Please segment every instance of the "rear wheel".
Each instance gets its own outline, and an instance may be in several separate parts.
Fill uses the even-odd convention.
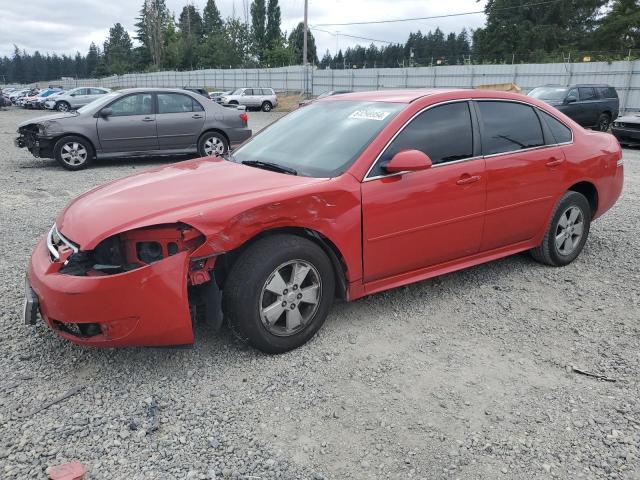
[[[81,137],[75,136],[67,136],[60,139],[55,145],[53,151],[56,159],[65,169],[74,171],[84,169],[92,162],[94,154],[93,148],[90,142]]]
[[[608,131],[611,123],[611,119],[610,115],[606,113],[605,113],[600,114],[600,115],[596,126],[598,131],[604,132]]]
[[[296,348],[307,342],[324,323],[334,299],[335,279],[331,263],[321,248],[310,240],[291,235],[274,235],[257,241],[246,250],[234,265],[225,283],[223,293],[223,305],[224,315],[231,329],[239,339],[267,353],[282,353]]]
[[[215,132],[205,132],[200,138],[198,145],[198,152],[201,157],[212,156],[221,156],[227,153],[229,147],[226,138],[221,133]]]
[[[57,103],[55,107],[56,109],[57,110],[61,112],[66,112],[70,110],[70,105],[68,102],[64,101],[61,101]]]
[[[272,108],[272,104],[270,102],[266,101],[264,102],[263,102],[261,107],[262,111],[266,112],[270,112]]]
[[[542,263],[553,266],[565,266],[575,260],[582,250],[587,239],[590,227],[591,215],[591,207],[585,196],[577,192],[567,191],[558,203],[555,210],[542,242],[539,246],[531,250],[533,258]]]

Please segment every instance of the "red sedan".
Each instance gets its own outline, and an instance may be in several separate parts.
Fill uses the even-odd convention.
[[[590,223],[609,209],[619,197],[623,183],[622,151],[613,135],[586,130],[545,103],[518,94],[465,90],[402,90],[345,94],[323,99],[287,115],[224,158],[204,158],[145,171],[88,191],[69,204],[36,248],[29,266],[25,307],[26,321],[35,323],[38,311],[53,331],[75,343],[94,346],[172,345],[193,343],[192,323],[198,318],[218,326],[224,317],[237,337],[268,353],[284,352],[306,343],[323,324],[336,295],[349,300],[528,250],[537,261],[554,266],[566,266],[578,256],[587,240]]]

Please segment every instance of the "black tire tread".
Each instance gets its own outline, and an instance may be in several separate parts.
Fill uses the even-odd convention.
[[[295,252],[304,250],[325,258],[330,272],[329,278],[323,278],[323,298],[322,303],[330,307],[333,302],[335,287],[335,277],[330,260],[319,246],[312,241],[295,235],[281,234],[275,234],[258,240],[244,251],[234,264],[225,282],[223,290],[223,309],[224,317],[233,335],[239,340],[267,353],[281,353],[298,347],[275,347],[265,342],[246,328],[245,322],[238,313],[238,306],[247,304],[247,286],[263,267],[266,259],[271,259],[281,252]],[[304,331],[306,338],[303,343],[309,340],[324,323],[322,318],[318,325]],[[315,315],[320,315],[324,313],[320,311]]]

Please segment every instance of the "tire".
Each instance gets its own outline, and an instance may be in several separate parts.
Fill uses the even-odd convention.
[[[529,252],[536,261],[544,264],[558,267],[567,265],[576,259],[585,245],[589,232],[592,213],[590,205],[585,196],[578,192],[568,191],[562,197],[556,206],[541,244]],[[582,226],[579,239],[577,235],[578,225]],[[572,221],[572,217],[576,212],[578,216]],[[568,229],[567,225],[573,227]]]
[[[55,109],[58,111],[62,112],[66,112],[70,111],[71,108],[69,103],[65,101],[61,101],[57,103],[56,102]]]
[[[264,103],[263,101],[261,108],[263,112],[270,112],[272,109],[272,105],[269,101],[265,101]]]
[[[226,154],[229,149],[229,145],[225,136],[218,132],[212,131],[210,132],[206,132],[202,134],[198,142],[198,153],[200,157],[215,156],[221,156]]]
[[[65,169],[73,171],[84,169],[92,163],[95,154],[93,147],[89,141],[82,137],[74,136],[65,136],[56,142],[53,150],[55,158]],[[72,153],[75,151],[75,155]]]
[[[322,248],[310,240],[292,235],[277,234],[255,241],[238,259],[231,270],[223,288],[223,313],[230,328],[237,338],[266,353],[273,354],[286,352],[299,347],[311,339],[324,323],[334,300],[335,288],[335,278],[332,265]],[[310,302],[302,300],[306,295]],[[293,275],[298,272],[297,281]],[[276,294],[272,290],[283,291]]]
[[[611,116],[607,113],[601,113],[598,118],[598,119],[596,127],[597,130],[603,132],[607,132],[609,129],[611,122]]]

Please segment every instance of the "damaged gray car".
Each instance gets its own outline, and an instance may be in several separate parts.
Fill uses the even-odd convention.
[[[31,119],[19,125],[15,146],[28,149],[35,157],[54,158],[67,170],[79,170],[85,168],[95,159],[122,157],[167,155],[196,153],[201,156],[225,155],[231,146],[241,143],[251,136],[246,112],[241,108],[225,108],[194,93],[180,89],[154,89],[136,88],[107,94],[74,112],[55,114]]]

